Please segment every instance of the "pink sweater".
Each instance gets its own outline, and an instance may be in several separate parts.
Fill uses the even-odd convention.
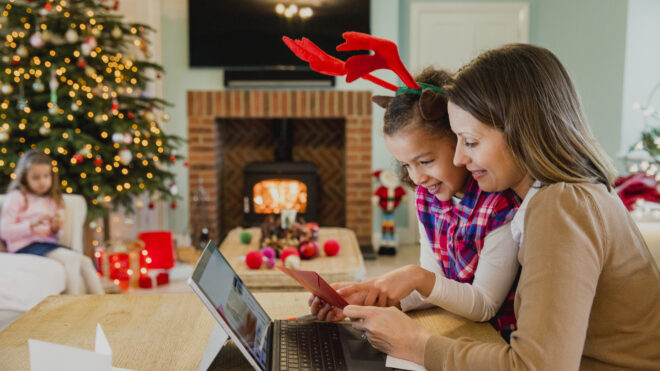
[[[30,221],[42,215],[47,215],[54,216],[59,213],[61,217],[63,210],[57,206],[54,200],[49,197],[40,197],[28,192],[25,196],[19,190],[15,190],[8,193],[4,201],[0,217],[0,238],[6,242],[8,251],[12,253],[35,242],[40,242],[57,243],[62,230],[49,237],[41,237],[32,232],[30,225]]]

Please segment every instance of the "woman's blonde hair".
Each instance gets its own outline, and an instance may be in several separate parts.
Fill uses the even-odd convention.
[[[616,173],[610,160],[595,139],[584,117],[579,96],[567,72],[557,58],[547,49],[526,44],[510,44],[484,53],[462,68],[454,77],[454,81],[445,87],[451,101],[480,121],[503,131],[508,145],[516,161],[533,178],[547,184],[560,182],[575,183],[584,182],[605,184],[610,190]]]
[[[7,191],[20,190],[23,194],[32,193],[28,186],[27,177],[28,171],[34,164],[46,164],[51,166],[51,170],[52,182],[50,190],[48,192],[48,196],[53,199],[58,206],[63,207],[63,200],[58,175],[53,169],[52,158],[41,151],[42,150],[32,149],[27,151],[20,157],[14,173],[16,175],[9,184]]]

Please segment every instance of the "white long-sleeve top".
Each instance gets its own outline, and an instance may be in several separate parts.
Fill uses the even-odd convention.
[[[474,321],[486,321],[492,318],[497,312],[506,298],[516,277],[519,267],[517,257],[519,245],[512,238],[510,222],[490,232],[486,236],[472,284],[455,281],[447,278],[437,260],[422,224],[418,223],[420,231],[420,263],[421,267],[435,274],[436,279],[434,287],[429,296],[425,297],[416,291],[400,301],[402,310],[406,311],[431,307],[435,305]]]

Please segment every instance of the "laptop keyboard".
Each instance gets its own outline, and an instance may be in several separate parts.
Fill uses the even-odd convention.
[[[338,325],[320,322],[280,321],[280,345],[281,349],[280,356],[280,370],[311,370],[315,371],[328,370],[348,370],[344,356],[339,336]]]

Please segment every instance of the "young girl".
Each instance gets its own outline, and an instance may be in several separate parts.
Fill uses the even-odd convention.
[[[24,253],[44,256],[56,260],[64,266],[67,279],[66,294],[104,294],[101,282],[90,258],[58,244],[58,240],[63,222],[63,200],[57,174],[53,170],[52,159],[41,151],[32,149],[24,153],[17,165],[15,175],[8,188],[8,193],[0,215],[0,238],[5,239],[9,253]]]
[[[522,268],[515,297],[515,307],[518,329],[512,333],[510,344],[488,344],[464,338],[454,339],[430,333],[400,312],[371,307],[347,306],[343,315],[362,320],[353,322],[354,327],[366,331],[372,344],[391,355],[421,363],[430,370],[659,370],[660,356],[660,273],[635,223],[612,188],[614,168],[595,139],[583,115],[579,97],[569,75],[557,58],[547,49],[525,44],[513,44],[486,52],[461,69],[446,89],[449,98],[448,109],[452,130],[459,136],[454,163],[467,167],[484,191],[514,190],[524,200],[511,224],[515,237],[521,241],[518,257]]]
[[[451,77],[446,72],[428,69],[414,79],[424,88],[423,92],[406,89],[393,98],[374,97],[375,101],[386,108],[384,128],[385,144],[390,153],[401,163],[405,180],[416,185],[416,200],[421,240],[420,265],[409,265],[366,282],[340,286],[339,292],[355,304],[386,306],[399,305],[404,311],[436,305],[475,321],[490,321],[506,340],[515,327],[512,303],[518,269],[517,248],[512,239],[508,223],[513,217],[518,200],[513,192],[491,193],[483,192],[465,168],[454,166],[453,161],[457,138],[451,131],[447,114],[447,102],[440,87],[450,82]],[[321,306],[320,299],[313,299],[312,309],[321,319],[338,320],[344,318],[340,310]]]

